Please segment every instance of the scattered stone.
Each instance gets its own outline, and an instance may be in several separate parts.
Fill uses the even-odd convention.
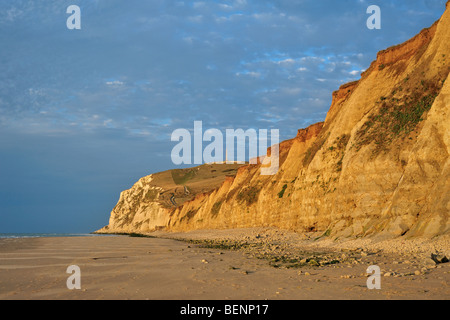
[[[208,261],[204,259],[200,262],[207,264],[208,264]]]
[[[388,272],[384,274],[384,277],[389,277],[393,274],[390,272]]]
[[[437,264],[448,263],[449,261],[449,260],[446,256],[437,254],[431,254],[431,259]]]
[[[309,264],[312,266],[319,266],[320,265],[316,260],[312,259],[309,261]]]
[[[421,271],[417,270],[413,273],[417,276],[418,276],[422,274]]]
[[[305,276],[310,276],[311,274],[309,272],[305,272]]]

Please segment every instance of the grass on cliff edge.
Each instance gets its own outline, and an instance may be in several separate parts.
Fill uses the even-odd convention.
[[[205,164],[194,168],[175,169],[153,174],[151,184],[152,186],[162,188],[164,191],[159,191],[158,202],[165,207],[169,208],[173,208],[174,204],[172,200],[179,206],[188,201],[193,199],[197,194],[209,192],[221,186],[228,176],[236,176],[238,169],[246,164]],[[151,194],[148,198],[151,199]]]
[[[417,128],[418,124],[424,120],[424,114],[430,110],[442,86],[442,81],[434,81],[420,80],[419,83],[408,84],[412,80],[408,77],[403,80],[403,83],[395,88],[388,97],[380,97],[377,103],[379,106],[357,133],[357,137],[356,150],[359,151],[364,145],[374,144],[373,155],[376,155],[384,151],[388,151],[390,146],[395,140],[407,137]]]

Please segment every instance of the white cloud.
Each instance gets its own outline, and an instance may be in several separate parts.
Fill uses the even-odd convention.
[[[275,62],[278,64],[290,64],[295,63],[295,60],[291,58],[289,58],[279,61]]]
[[[236,73],[236,76],[248,76],[252,77],[257,78],[261,77],[261,73],[257,72],[249,71],[242,71],[244,72],[240,72]]]
[[[120,86],[124,85],[124,82],[116,80],[114,81],[109,81],[105,83],[109,86]]]
[[[13,22],[19,17],[23,14],[23,11],[18,9],[14,7],[6,11],[6,15],[5,20],[9,22]]]
[[[290,95],[299,95],[302,91],[302,89],[300,88],[285,88],[281,91],[283,91],[283,93]]]
[[[194,2],[193,5],[194,8],[197,9],[205,6],[207,4],[204,2]]]
[[[233,7],[227,4],[219,4],[219,8],[223,9],[224,10],[228,10],[226,11],[231,10],[233,9]]]
[[[188,20],[189,21],[195,23],[201,23],[203,21],[203,17],[202,15],[198,15],[196,16],[192,16],[187,18]]]
[[[234,6],[241,7],[243,7],[247,5],[247,1],[245,0],[235,0],[234,2]]]

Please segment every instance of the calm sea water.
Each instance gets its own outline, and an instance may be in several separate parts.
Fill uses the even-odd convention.
[[[78,237],[93,236],[91,237],[98,236],[104,236],[106,235],[88,234],[83,234],[63,233],[0,233],[0,238],[29,238],[50,237]]]

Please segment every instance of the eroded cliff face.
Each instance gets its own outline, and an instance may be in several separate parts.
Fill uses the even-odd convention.
[[[378,235],[395,236],[434,236],[450,233],[449,215],[450,211],[450,82],[447,78],[450,70],[450,10],[447,3],[447,10],[439,21],[407,42],[380,52],[368,70],[362,74],[361,80],[343,86],[333,94],[333,102],[325,121],[299,131],[298,136],[280,145],[280,169],[275,176],[260,176],[261,164],[241,167],[234,177],[228,177],[219,188],[203,193],[175,208],[165,208],[151,201],[144,207],[134,195],[149,191],[147,181],[141,180],[130,190],[122,194],[118,205],[112,213],[109,225],[100,231],[107,232],[146,232],[161,227],[169,231],[184,231],[198,229],[217,229],[271,226],[300,232],[316,231],[335,238],[341,237]]]
[[[105,232],[128,233],[138,233],[157,229],[167,225],[168,217],[166,210],[159,200],[163,188],[151,185],[154,176],[150,175],[139,180],[132,188],[121,193],[117,204],[111,214],[108,226],[107,226],[100,231]]]

